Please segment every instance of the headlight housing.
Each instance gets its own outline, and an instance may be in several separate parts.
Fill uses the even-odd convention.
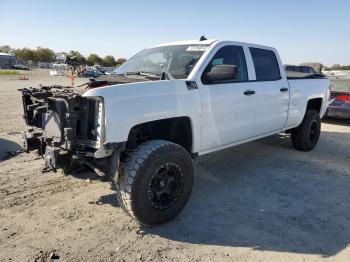
[[[105,120],[104,103],[103,99],[100,97],[94,98],[95,102],[96,101],[95,109],[94,126],[91,132],[95,138],[96,148],[100,148],[103,144],[105,139]]]

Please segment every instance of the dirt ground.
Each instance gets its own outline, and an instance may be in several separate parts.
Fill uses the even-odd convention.
[[[321,137],[318,145],[314,151],[307,153],[293,151],[288,135],[278,135],[199,158],[195,163],[195,181],[192,195],[186,207],[173,222],[151,229],[141,228],[118,208],[115,194],[108,182],[99,181],[93,173],[65,175],[60,172],[43,174],[39,171],[43,161],[33,153],[14,156],[4,160],[7,151],[15,151],[20,148],[21,140],[20,132],[26,127],[22,118],[21,97],[18,88],[42,84],[69,84],[68,78],[30,75],[28,81],[18,80],[18,76],[0,76],[0,159],[0,217],[0,261],[45,261],[52,257],[64,261],[350,261],[350,122],[329,120],[323,124]],[[77,83],[84,83],[86,79],[79,79]]]

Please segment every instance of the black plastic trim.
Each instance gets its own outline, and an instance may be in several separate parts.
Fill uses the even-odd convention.
[[[204,80],[204,76],[208,67],[218,52],[220,52],[223,48],[228,47],[233,47],[241,49],[242,52],[244,56],[244,64],[246,71],[246,76],[247,80],[237,81],[223,80],[222,82],[226,83],[237,82],[244,82],[248,81],[249,75],[246,55],[244,49],[242,45],[235,45],[231,44],[229,45],[225,45],[219,48],[208,63],[205,66],[205,68],[202,73],[201,76],[200,80],[203,85],[209,85],[218,83],[216,82],[211,82],[213,83],[202,81]],[[221,81],[220,82],[221,84]]]
[[[186,83],[188,90],[193,90],[198,89],[197,83],[194,81],[186,81]]]
[[[271,50],[263,48],[251,47],[249,47],[250,54],[252,58],[253,62],[253,63],[255,74],[257,74],[256,71],[257,71],[255,66],[254,57],[252,53],[252,51],[257,50],[261,50],[271,52],[273,54],[275,61],[277,65],[278,72],[279,78],[279,79],[283,78],[281,76],[280,64],[278,60],[275,52]],[[274,79],[268,79],[266,80],[258,80],[261,81],[274,81]]]
[[[273,80],[252,80],[236,81],[232,81],[218,82],[204,83],[202,82],[203,85],[211,85],[224,84],[241,83],[259,82],[270,82],[279,81],[283,79],[282,76],[281,78]]]
[[[245,92],[244,90],[244,95],[249,96],[254,95],[256,92],[253,90],[246,90]]]

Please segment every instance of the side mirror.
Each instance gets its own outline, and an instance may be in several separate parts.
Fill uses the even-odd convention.
[[[205,76],[206,83],[207,82],[211,83],[213,82],[229,80],[235,80],[239,78],[238,75],[238,67],[234,65],[215,65],[211,70],[211,71],[206,73]]]

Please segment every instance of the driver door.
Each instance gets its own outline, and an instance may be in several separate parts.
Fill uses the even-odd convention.
[[[202,151],[209,151],[216,148],[223,147],[230,144],[239,142],[248,139],[253,135],[256,100],[254,93],[254,83],[248,83],[248,73],[245,53],[242,46],[227,45],[218,49],[207,65],[201,76],[201,81],[198,81],[202,98]],[[205,77],[206,73],[210,72],[215,65],[234,65],[237,69],[236,78],[228,79],[224,81],[206,82]]]

